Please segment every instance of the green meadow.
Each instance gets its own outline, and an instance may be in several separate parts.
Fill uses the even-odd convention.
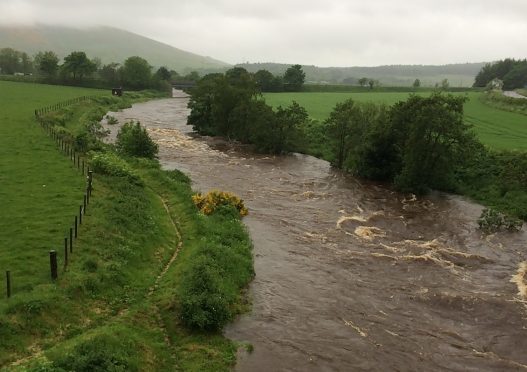
[[[488,106],[480,100],[482,93],[478,92],[467,92],[465,93],[453,93],[466,95],[468,99],[465,105],[465,117],[467,122],[473,125],[475,131],[483,143],[495,149],[504,150],[527,150],[527,116],[517,113],[509,112]],[[322,121],[326,119],[336,104],[349,98],[363,102],[375,102],[390,105],[407,98],[410,93],[404,92],[367,92],[363,93],[267,93],[263,96],[269,104],[275,107],[288,105],[294,100],[306,109],[312,118]],[[423,95],[429,93],[417,93]]]
[[[120,167],[121,173],[94,167],[94,191],[67,266],[64,265],[63,240],[70,228],[82,200],[85,182],[83,177],[34,119],[34,109],[83,95],[98,95],[102,97],[70,106],[44,116],[56,130],[62,130],[69,135],[81,133],[84,124],[101,118],[104,113],[126,107],[135,102],[167,95],[153,92],[126,93],[124,98],[111,97],[103,91],[0,81],[0,227],[0,268],[2,272],[0,302],[0,370],[29,371],[86,371],[97,370],[166,371],[171,370],[228,371],[234,365],[239,344],[226,339],[219,330],[196,331],[185,323],[184,309],[192,307],[191,315],[201,321],[205,316],[215,321],[214,312],[207,313],[207,299],[220,299],[212,305],[223,310],[223,323],[248,307],[241,292],[253,275],[251,245],[248,234],[238,219],[227,213],[207,217],[199,213],[193,202],[190,180],[178,171],[164,172],[156,160],[123,157],[110,165]],[[58,250],[58,280],[52,281],[50,277],[49,249]],[[5,270],[12,271],[12,298],[5,298]],[[96,142],[91,149],[100,155],[113,153],[109,147]],[[200,285],[204,280],[214,292],[206,299]]]
[[[56,149],[56,145],[43,131],[34,118],[34,109],[84,95],[99,95],[105,92],[90,89],[36,84],[29,84],[0,81],[0,227],[0,271],[11,270],[13,277],[13,293],[30,289],[36,285],[49,280],[49,250],[55,249],[61,252],[64,238],[69,230],[83,196],[84,179],[69,160]]]

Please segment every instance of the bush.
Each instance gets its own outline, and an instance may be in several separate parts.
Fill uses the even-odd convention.
[[[181,310],[181,317],[183,322],[187,327],[202,330],[219,330],[230,320],[231,316],[229,308],[229,301],[225,296],[225,292],[220,289],[222,278],[218,271],[214,266],[214,261],[210,258],[202,256],[194,261],[189,267],[184,280],[185,284],[182,291]]]
[[[487,208],[482,211],[481,217],[478,220],[478,224],[480,229],[488,233],[495,232],[505,229],[509,231],[520,231],[522,227],[523,223],[521,220],[505,215],[493,209],[487,209]]]
[[[118,132],[116,144],[118,151],[127,155],[147,158],[152,159],[156,158],[158,151],[158,146],[149,136],[145,128],[141,127],[140,123],[132,121],[124,124]]]
[[[139,367],[136,360],[134,360],[134,345],[124,339],[111,335],[98,335],[91,339],[83,342],[78,345],[70,352],[58,359],[54,361],[54,367],[62,368],[68,371],[86,372],[99,371],[138,371]]]
[[[133,172],[125,161],[115,154],[109,152],[107,153],[97,153],[93,155],[90,163],[94,172],[107,175],[127,178],[131,182],[138,185],[143,185],[143,183],[139,176]]]
[[[216,191],[214,190],[205,195],[198,193],[192,196],[193,203],[198,207],[198,209],[206,215],[209,215],[213,213],[221,206],[231,206],[235,208],[238,212],[241,217],[245,216],[249,213],[246,207],[245,207],[242,199],[231,193],[220,191]]]

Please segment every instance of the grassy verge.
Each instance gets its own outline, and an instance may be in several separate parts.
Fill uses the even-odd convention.
[[[218,330],[192,331],[186,324],[182,309],[189,300],[200,309],[210,310],[202,300],[187,290],[196,286],[195,261],[207,262],[205,270],[212,274],[206,282],[213,295],[223,297],[224,321],[228,321],[246,307],[242,293],[253,274],[250,239],[239,219],[228,213],[206,217],[199,214],[190,197],[192,193],[188,179],[178,172],[164,172],[156,161],[118,158],[130,173],[95,174],[93,195],[67,268],[63,267],[63,257],[59,248],[59,278],[55,283],[48,280],[49,265],[44,261],[42,278],[24,291],[15,291],[13,298],[0,300],[0,366],[7,370],[72,370],[81,371],[104,370],[177,370],[214,371],[229,370],[235,362],[236,345],[223,337]],[[73,138],[83,131],[82,117],[105,111],[107,103],[100,100],[58,112],[51,119]],[[47,151],[59,154],[51,144]]]
[[[490,91],[492,92],[487,92],[481,95],[481,101],[487,105],[505,111],[527,115],[527,99],[521,99],[504,96],[501,92]]]

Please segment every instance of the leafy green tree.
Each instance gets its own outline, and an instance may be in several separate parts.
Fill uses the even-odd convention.
[[[416,78],[413,84],[414,89],[415,88],[419,88],[421,85],[420,79]]]
[[[126,59],[122,67],[120,72],[121,78],[123,85],[132,89],[144,89],[149,87],[151,83],[152,74],[151,72],[152,68],[146,60],[138,56],[133,56]]]
[[[368,80],[368,84],[371,90],[372,89],[375,87],[379,86],[379,81],[374,79],[370,79]]]
[[[21,59],[20,52],[11,48],[4,48],[0,50],[0,72],[3,74],[8,74],[12,75],[16,72],[22,72],[21,63]]]
[[[34,68],[33,60],[29,57],[27,53],[23,52],[20,54],[20,58],[21,72],[22,72],[26,74],[32,73]]]
[[[90,75],[95,72],[97,68],[96,64],[87,57],[85,52],[75,51],[69,55],[64,58],[64,63],[62,66],[63,71],[68,75],[72,76],[73,80],[77,81],[82,82],[83,78]]]
[[[158,145],[151,139],[146,130],[146,128],[141,127],[140,123],[132,121],[124,124],[120,129],[117,135],[116,146],[118,151],[126,155],[153,159],[156,157],[158,152]]]
[[[448,79],[447,80],[446,78],[441,81],[441,88],[444,90],[448,89],[450,85]]]
[[[284,87],[282,78],[279,76],[275,76],[267,70],[261,70],[257,71],[254,75],[254,78],[257,85],[262,92],[279,92],[283,91]]]
[[[195,82],[199,81],[200,80],[200,76],[198,72],[194,71],[191,71],[190,73],[184,76],[184,80]]]
[[[463,119],[463,105],[466,100],[465,97],[435,93],[428,97],[424,97],[413,95],[406,101],[396,103],[391,110],[391,122],[392,130],[398,133],[397,137],[398,145],[400,149],[401,169],[395,178],[395,183],[402,191],[423,192],[429,188],[448,189],[452,184],[455,168],[463,162],[475,142],[473,133]]]
[[[120,66],[118,63],[110,63],[103,66],[102,67],[99,72],[99,75],[101,79],[109,84],[113,85],[117,85],[119,83],[120,79],[120,74],[119,70]]]
[[[50,77],[55,76],[59,68],[58,64],[59,60],[58,56],[52,51],[46,51],[42,52],[38,52],[35,57],[35,64],[38,71]]]
[[[503,78],[503,84],[505,89],[510,89],[523,88],[527,86],[527,62],[523,63],[519,63],[512,68]]]
[[[284,85],[284,89],[288,91],[300,91],[305,80],[305,74],[303,70],[301,65],[296,64],[288,68],[285,73],[283,79]]]
[[[358,80],[358,81],[361,87],[363,87],[367,85],[369,80],[368,78],[364,77],[363,77]]]
[[[297,102],[293,101],[292,104],[285,108],[279,107],[276,112],[276,120],[273,121],[270,130],[270,140],[266,147],[268,151],[279,154],[285,152],[294,150],[296,146],[296,142],[299,138],[301,134],[301,127],[306,124],[309,116],[304,108],[300,106]]]
[[[351,144],[351,138],[358,133],[353,130],[353,126],[359,119],[357,106],[351,98],[341,103],[338,103],[330,114],[329,118],[325,122],[328,132],[329,137],[333,140],[333,147],[335,155],[335,166],[339,168],[343,168],[344,163],[349,153]]]
[[[166,67],[162,66],[156,71],[155,76],[157,78],[163,81],[169,81],[171,78],[171,74],[169,70]]]

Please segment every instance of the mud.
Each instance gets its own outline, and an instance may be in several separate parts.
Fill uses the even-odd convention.
[[[359,181],[331,168],[327,162],[300,154],[279,157],[254,154],[244,146],[217,139],[196,136],[186,124],[186,97],[138,104],[120,113],[112,113],[121,123],[128,119],[140,120],[160,146],[160,162],[168,169],[177,168],[189,174],[196,190],[220,189],[236,193],[244,199],[251,213],[244,220],[253,238],[256,276],[251,286],[252,310],[227,327],[224,334],[233,339],[250,343],[255,347],[251,354],[240,352],[236,371],[328,371],[413,370],[498,371],[527,369],[527,304],[526,299],[527,233],[482,235],[474,224],[483,207],[456,196],[435,193],[424,198],[399,194],[383,186]]]

